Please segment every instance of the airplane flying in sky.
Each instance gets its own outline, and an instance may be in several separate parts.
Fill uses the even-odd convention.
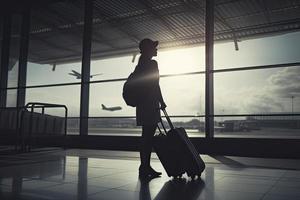
[[[76,79],[81,79],[81,73],[78,72],[74,70],[70,70],[72,71],[72,73],[68,73],[68,74],[76,77]],[[90,75],[90,78],[94,78],[93,77],[98,75],[102,75],[102,73],[98,74],[94,74]]]
[[[111,107],[107,107],[103,104],[101,104],[102,108],[102,110],[113,111],[121,110],[123,108],[119,106]]]

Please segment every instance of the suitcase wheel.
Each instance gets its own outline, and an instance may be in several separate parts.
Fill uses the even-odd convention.
[[[194,180],[196,175],[194,174],[187,173],[188,176],[191,177],[192,180]]]
[[[172,176],[174,179],[181,179],[183,174],[183,173],[180,174]]]

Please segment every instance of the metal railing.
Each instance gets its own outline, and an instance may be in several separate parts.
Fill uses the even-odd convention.
[[[44,115],[45,113],[45,109],[48,108],[64,108],[65,112],[64,121],[64,147],[66,146],[65,143],[66,138],[67,134],[67,125],[68,113],[68,109],[65,105],[57,104],[46,103],[36,102],[30,102],[25,105],[27,106],[19,107],[1,107],[0,110],[12,110],[16,111],[16,114],[14,132],[15,134],[9,136],[11,136],[15,137],[15,150],[18,150],[18,146],[20,146],[20,150],[24,151],[32,149],[31,148],[31,143],[33,127],[32,128],[34,110],[40,108],[42,109],[41,114]],[[30,112],[29,123],[28,138],[26,137],[24,127],[24,116],[25,112]],[[27,139],[29,141],[28,148],[26,143]],[[10,122],[9,120],[8,123],[10,123]]]

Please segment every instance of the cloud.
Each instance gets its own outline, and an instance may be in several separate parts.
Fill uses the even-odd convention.
[[[245,110],[251,113],[270,113],[275,111],[276,112],[280,112],[284,111],[284,107],[282,103],[282,102],[279,101],[270,94],[257,94],[250,98],[249,98],[248,102],[246,102]]]
[[[274,93],[275,94],[280,97],[285,98],[293,96],[298,97],[300,97],[300,66],[296,66],[298,67],[293,67],[285,68],[281,70],[274,74],[267,80]]]
[[[246,99],[243,106],[245,111],[252,113],[264,113],[281,112],[285,112],[290,111],[290,104],[287,98],[291,98],[292,96],[300,98],[300,67],[287,67],[289,68],[284,68],[277,71],[268,78],[266,80],[266,84],[259,88],[249,88],[242,92],[241,96],[247,97],[247,101]]]

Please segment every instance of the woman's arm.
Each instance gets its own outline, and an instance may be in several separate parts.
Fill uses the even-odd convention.
[[[161,108],[164,109],[167,107],[164,101],[161,90],[159,83],[159,78],[160,80],[158,65],[156,61],[155,60],[151,60],[152,64],[152,70],[153,70],[151,74],[152,74],[152,78],[154,78],[154,80],[153,80],[155,84],[157,89],[156,90],[156,94],[160,104]]]
[[[167,106],[164,101],[162,95],[159,83],[158,85],[158,96],[161,108],[164,109],[167,107]]]

